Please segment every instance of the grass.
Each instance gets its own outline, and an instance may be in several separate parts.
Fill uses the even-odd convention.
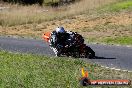
[[[70,58],[61,58],[63,57],[58,58],[56,57],[42,56],[27,54],[15,54],[3,51],[0,51],[0,87],[3,88],[9,88],[7,87],[14,88],[37,88],[77,88],[81,87],[79,83],[79,79],[81,76],[81,68],[83,67],[87,70],[89,71],[89,77],[92,79],[132,79],[132,73],[128,72],[117,71],[103,68],[96,64],[91,64],[87,63],[82,60]],[[118,87],[114,86],[113,88],[118,88]],[[106,87],[104,88],[108,88],[110,87]],[[119,87],[120,88],[121,88],[120,86]]]
[[[44,0],[44,3],[55,2],[59,2],[59,0]]]
[[[109,12],[118,12],[123,10],[127,10],[132,8],[132,0],[119,0],[119,2],[113,3],[111,5],[107,5],[102,8],[102,11]]]
[[[126,1],[123,2],[119,3],[118,3],[112,6],[112,10],[114,11],[118,11],[131,8],[132,6],[132,1],[130,0]]]
[[[127,44],[132,45],[132,37],[125,36],[123,37],[108,38],[104,39],[104,42],[109,43],[115,43],[123,45],[129,45]]]
[[[100,25],[100,24],[94,26],[92,27],[93,28],[89,27],[86,28],[78,31],[82,34],[83,34],[84,38],[85,38],[86,42],[95,43],[99,43],[112,44],[127,45],[132,45],[132,26],[128,21],[126,26],[125,21],[124,19],[123,24],[121,22],[121,26],[120,24],[116,24],[115,20],[114,23],[115,21],[114,25],[110,20],[110,18],[107,23],[107,21]],[[122,16],[121,19],[123,19]]]
[[[55,3],[59,3],[59,0],[44,0],[43,6],[44,5],[50,5]]]
[[[37,8],[37,6],[35,7],[31,7],[27,8],[29,7],[21,8],[24,10],[15,10],[11,12],[0,13],[1,17],[0,15],[0,22],[1,26],[6,26],[4,27],[8,26],[12,26],[26,24],[36,23],[38,24],[43,22],[44,21],[49,21],[57,18],[58,17],[59,19],[59,15],[61,17],[59,14],[55,15],[53,15],[57,13],[56,12],[52,13],[54,12],[50,12],[39,13],[39,10],[37,13],[37,9],[35,10],[34,8]],[[34,10],[36,11],[31,11]],[[43,12],[43,10],[41,11]]]
[[[38,23],[38,24],[46,21],[50,21],[52,20],[59,19],[57,20],[63,19],[67,17],[71,17],[71,16],[84,13],[84,12],[89,10],[92,9],[99,7],[103,5],[111,2],[116,1],[116,0],[105,1],[103,0],[83,0],[83,1],[75,3],[76,4],[72,4],[68,6],[65,6],[57,8],[44,7],[40,7],[36,5],[29,6],[13,5],[8,5],[6,6],[10,8],[9,9],[5,9],[5,12],[3,9],[0,13],[0,25],[3,26],[9,26],[20,25],[25,24]]]

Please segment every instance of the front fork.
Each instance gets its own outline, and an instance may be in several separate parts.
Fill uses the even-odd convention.
[[[60,56],[62,52],[62,47],[60,46],[61,47],[57,46],[57,48],[51,47],[50,48],[52,49],[56,56]]]
[[[52,49],[56,56],[58,56],[58,50],[56,48],[50,47]]]

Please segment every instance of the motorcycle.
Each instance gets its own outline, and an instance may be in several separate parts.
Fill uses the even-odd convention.
[[[83,43],[81,44],[74,43],[77,41],[76,38],[77,40],[77,36],[74,37],[76,37],[74,41],[76,41],[73,43],[67,44],[66,46],[58,45],[60,44],[56,45],[56,48],[55,46],[51,46],[50,47],[54,52],[56,56],[69,56],[67,57],[71,56],[77,58],[81,58],[79,57],[84,58],[91,58],[95,57],[95,53],[90,47]],[[45,33],[44,33],[42,37],[44,40],[45,41],[49,43],[50,46],[51,43],[51,41],[52,37],[55,38],[55,36],[54,37],[52,36],[51,38],[51,33],[49,32]],[[78,35],[77,33],[76,35]],[[55,40],[57,39],[55,39],[53,39]]]

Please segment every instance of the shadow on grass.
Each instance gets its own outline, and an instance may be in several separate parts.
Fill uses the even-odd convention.
[[[111,58],[109,57],[110,58],[104,57],[95,56],[95,57],[91,59],[117,59],[112,57]]]

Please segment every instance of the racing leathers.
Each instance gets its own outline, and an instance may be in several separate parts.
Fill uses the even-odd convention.
[[[66,32],[67,33],[58,33],[55,31],[54,31],[51,33],[50,44],[51,47],[63,46],[63,47],[67,45],[68,43],[68,39],[70,35]]]

